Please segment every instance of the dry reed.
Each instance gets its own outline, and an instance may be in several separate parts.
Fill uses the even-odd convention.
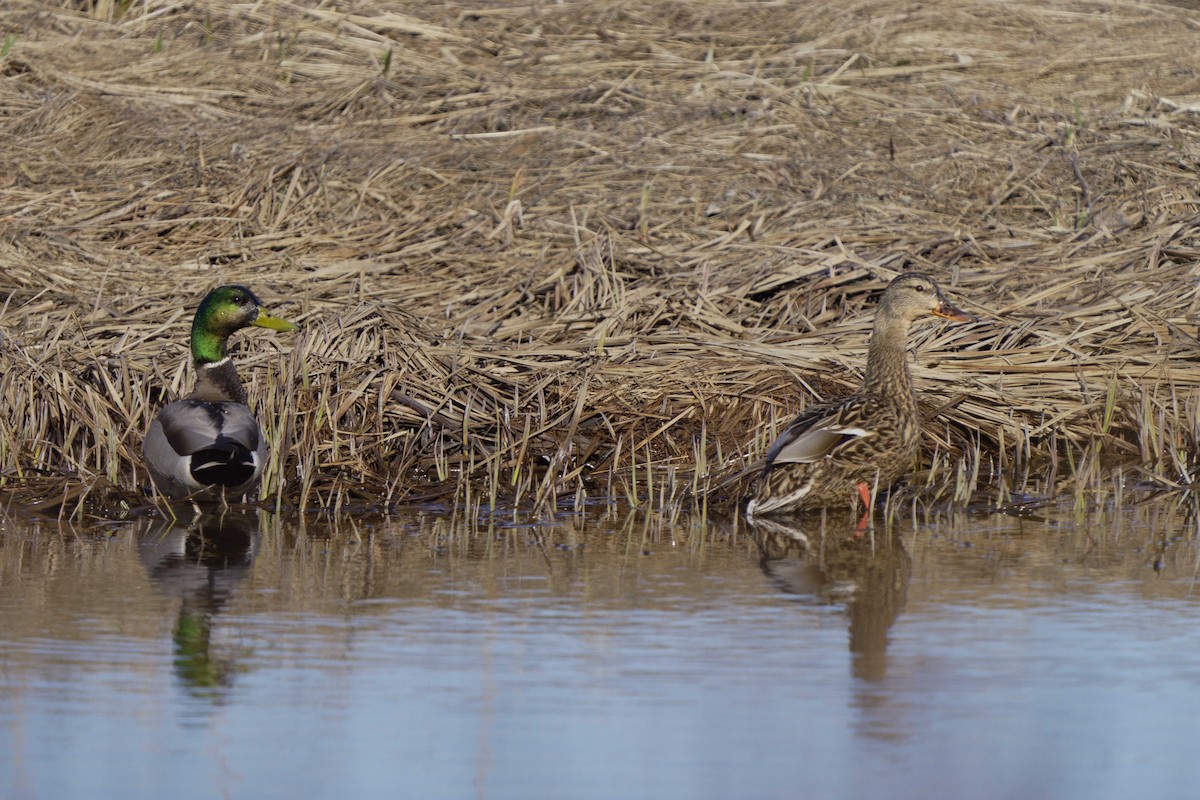
[[[1095,489],[1118,461],[1163,483],[1186,484],[1196,464],[1200,237],[1196,237],[1200,12],[1183,6],[1107,2],[868,4],[737,2],[393,4],[364,0],[342,9],[298,3],[14,2],[0,22],[0,487],[12,507],[109,514],[147,504],[139,440],[157,406],[187,389],[186,326],[198,297],[218,282],[243,281],[304,329],[296,335],[241,335],[240,366],[277,450],[265,476],[263,499],[278,507],[386,508],[397,502],[548,507],[621,497],[676,511],[685,498],[727,503],[780,425],[812,399],[851,391],[860,376],[875,291],[900,270],[931,272],[981,323],[918,329],[916,378],[928,409],[926,460],[908,486],[928,502],[1019,502],[1028,495]]]

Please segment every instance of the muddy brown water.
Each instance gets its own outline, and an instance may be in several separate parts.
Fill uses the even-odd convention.
[[[639,511],[606,510],[535,521],[516,514],[452,517],[417,510],[386,520],[296,523],[259,512],[171,525],[152,519],[83,527],[9,518],[0,523],[0,769],[6,798],[318,797],[395,798],[791,798],[795,797],[1064,798],[1191,797],[1200,778],[1193,737],[1200,714],[1200,553],[1191,498],[1168,496],[1078,515],[1067,508],[1040,509],[1031,516],[963,515],[899,521],[861,538],[838,526],[749,530],[738,520],[665,519]]]

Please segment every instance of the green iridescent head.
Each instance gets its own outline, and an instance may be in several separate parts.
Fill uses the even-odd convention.
[[[249,288],[239,285],[223,285],[212,290],[202,300],[193,320],[191,339],[191,349],[193,357],[198,363],[212,363],[225,359],[228,336],[240,329],[249,326],[258,326],[281,332],[295,330],[296,326],[292,323],[269,314],[262,306],[261,302]]]

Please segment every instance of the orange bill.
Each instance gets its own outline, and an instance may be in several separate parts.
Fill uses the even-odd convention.
[[[944,299],[939,302],[939,306],[930,313],[936,316],[958,322],[970,322],[977,321],[976,317],[953,306],[948,303]]]

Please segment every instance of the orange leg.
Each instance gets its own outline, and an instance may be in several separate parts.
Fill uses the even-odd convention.
[[[870,490],[868,486],[864,481],[857,484],[858,497],[862,500],[864,508],[864,512],[858,523],[855,532],[855,537],[862,537],[869,527],[869,523],[872,513]]]

